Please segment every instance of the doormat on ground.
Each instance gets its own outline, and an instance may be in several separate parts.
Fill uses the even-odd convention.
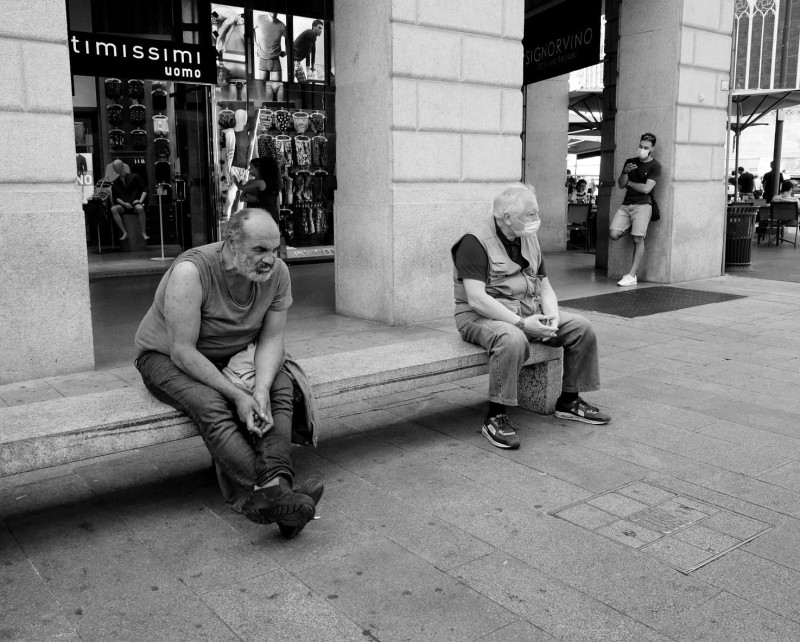
[[[686,574],[690,573],[771,530],[773,525],[723,508],[669,491],[643,481],[633,481],[614,491],[604,493],[550,513],[551,515],[635,549]]]
[[[738,295],[665,286],[631,289],[609,294],[559,301],[561,306],[614,315],[629,318],[633,318],[737,299],[746,297]]]

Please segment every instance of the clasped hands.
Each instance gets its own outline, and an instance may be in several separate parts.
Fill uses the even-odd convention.
[[[274,426],[274,422],[271,413],[270,401],[268,393],[256,392],[252,395],[242,391],[236,398],[235,403],[238,416],[241,422],[246,425],[247,431],[258,437],[262,437],[265,434]]]
[[[544,342],[556,337],[560,320],[557,314],[536,314],[524,318],[525,334],[530,337],[538,339]]]

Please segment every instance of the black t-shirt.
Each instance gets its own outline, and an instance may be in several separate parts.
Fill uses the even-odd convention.
[[[772,184],[772,171],[768,171],[764,176],[762,181],[763,191],[763,196],[767,202],[771,201],[773,197]],[[780,191],[780,185],[784,182],[784,177],[781,172],[779,175],[778,187],[778,191]]]
[[[454,252],[454,260],[459,279],[472,279],[488,283],[489,273],[489,260],[487,252],[476,237],[471,234],[466,234]],[[498,238],[503,245],[510,259],[524,269],[529,266],[529,262],[522,256],[521,239],[508,240],[495,224]],[[547,277],[543,257],[541,257],[537,272],[538,277]]]
[[[738,178],[738,185],[740,193],[752,193],[754,189],[754,177],[750,172],[745,172],[740,174]]]
[[[625,161],[624,166],[630,163],[637,165],[628,175],[628,181],[642,184],[646,184],[647,180],[651,179],[657,182],[661,174],[661,166],[659,162],[653,159],[648,162],[645,162],[638,158],[630,158]],[[650,204],[651,202],[649,194],[643,194],[628,187],[623,202],[624,205],[638,204]]]
[[[122,174],[112,183],[112,192],[115,202],[118,199],[131,204],[134,200],[138,200],[141,196],[144,190],[144,184],[138,175],[131,173],[125,174],[124,181]]]

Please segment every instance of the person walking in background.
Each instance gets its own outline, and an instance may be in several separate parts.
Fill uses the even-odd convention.
[[[638,156],[626,160],[618,180],[618,187],[627,190],[622,204],[612,220],[609,231],[610,238],[615,241],[619,239],[630,229],[634,244],[634,253],[630,269],[618,283],[619,287],[633,286],[637,284],[637,272],[645,251],[644,241],[652,213],[652,201],[650,195],[661,174],[661,164],[651,156],[656,143],[656,136],[651,133],[646,133],[641,136],[638,149]]]
[[[775,193],[774,190],[773,183],[774,161],[770,161],[771,170],[766,173],[763,177],[762,182],[764,192],[763,195],[766,202],[770,203]],[[782,173],[779,174],[778,187],[779,190],[784,181],[784,177]]]
[[[738,167],[738,176],[737,180],[739,195],[739,199],[742,200],[746,199],[749,200],[754,198],[754,175],[747,171],[742,167]]]

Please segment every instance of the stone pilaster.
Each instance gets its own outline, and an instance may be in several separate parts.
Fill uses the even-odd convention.
[[[367,3],[345,0],[337,3],[337,167],[336,261],[337,311],[394,325],[445,316],[452,312],[452,270],[449,248],[457,237],[488,212],[491,200],[502,185],[521,178],[522,70],[523,1],[519,0],[379,0]]]
[[[729,79],[733,0],[686,0],[664,3],[653,3],[646,0],[627,0],[620,4],[619,70],[616,87],[616,146],[614,176],[618,175],[625,158],[634,155],[639,136],[647,130],[659,136],[655,156],[665,169],[656,191],[663,220],[651,224],[646,241],[646,255],[639,277],[644,280],[668,283],[720,275],[725,217],[725,139],[727,112],[727,91],[722,89],[722,81]],[[630,265],[633,242],[627,237],[609,246],[608,274],[613,278],[624,274]],[[611,216],[622,199],[623,190],[616,190],[612,197]],[[656,56],[645,56],[648,51],[658,52]]]
[[[94,364],[84,223],[80,194],[76,182],[74,137],[65,2],[56,0],[44,0],[34,3],[17,3],[0,25],[0,87],[0,129],[3,133],[5,166],[0,174],[0,351],[3,366],[0,370],[0,383],[90,369]]]

